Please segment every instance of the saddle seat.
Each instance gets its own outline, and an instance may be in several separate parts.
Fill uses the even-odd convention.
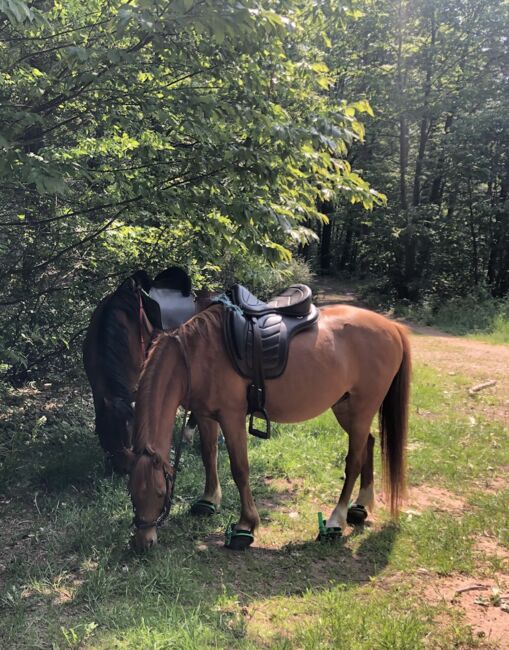
[[[267,304],[261,301],[246,288],[240,284],[236,284],[231,288],[232,302],[240,308],[246,316],[260,316],[271,313],[276,313],[290,317],[307,317],[312,310],[312,291],[307,285],[299,284],[292,285],[288,288],[279,296],[272,298]]]
[[[259,300],[244,287],[240,285],[234,285],[230,291],[231,302],[240,309],[230,309],[225,313],[224,324],[224,337],[225,345],[234,368],[242,376],[252,381],[248,389],[248,412],[251,416],[249,432],[259,437],[266,438],[270,437],[270,424],[265,408],[265,393],[264,380],[278,378],[286,369],[291,339],[300,332],[311,327],[317,322],[319,311],[311,302],[312,292],[306,285],[297,284],[290,287],[279,296],[265,303]],[[267,424],[267,431],[258,431],[253,426],[252,417],[254,413],[260,414]]]

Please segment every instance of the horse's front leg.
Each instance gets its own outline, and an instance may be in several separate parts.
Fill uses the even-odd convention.
[[[229,413],[220,419],[223,432],[229,455],[232,475],[239,491],[241,506],[240,517],[238,521],[227,534],[227,547],[236,550],[242,550],[251,544],[254,539],[253,532],[259,524],[259,516],[252,495],[249,483],[249,467],[247,449],[247,438],[245,413],[234,415]]]
[[[205,417],[196,416],[200,434],[200,444],[202,459],[205,470],[205,484],[203,496],[194,503],[191,508],[191,514],[196,515],[206,516],[214,514],[219,510],[222,495],[217,468],[218,444],[219,425],[215,420]]]

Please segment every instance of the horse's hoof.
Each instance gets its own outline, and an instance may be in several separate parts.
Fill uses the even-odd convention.
[[[319,532],[316,541],[326,542],[331,542],[341,538],[342,536],[342,531],[340,527],[326,527],[326,521],[320,511],[318,517]]]
[[[349,507],[347,514],[347,523],[354,525],[362,525],[368,516],[368,512],[364,506],[360,504],[354,504]]]
[[[209,501],[204,499],[199,499],[191,505],[190,512],[191,515],[204,517],[211,516],[219,512],[220,506]]]
[[[250,530],[240,529],[235,529],[235,524],[233,523],[227,527],[225,534],[225,547],[231,550],[239,551],[244,550],[252,544],[254,540],[254,535]]]
[[[342,537],[342,531],[340,527],[326,527],[325,529],[320,531],[317,537],[316,541],[325,542],[332,542],[336,541]]]

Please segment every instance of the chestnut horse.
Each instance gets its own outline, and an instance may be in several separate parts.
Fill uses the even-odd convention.
[[[350,498],[359,473],[362,479],[356,505],[372,510],[374,503],[373,476],[373,436],[369,433],[372,421],[378,411],[385,484],[392,513],[397,515],[405,486],[405,455],[411,361],[409,343],[404,327],[374,312],[343,305],[321,308],[317,325],[296,335],[290,347],[287,367],[279,378],[266,381],[266,407],[270,419],[282,423],[298,422],[314,418],[330,408],[349,437],[349,449],[346,461],[346,475],[339,499],[327,522],[327,527],[345,530]],[[224,305],[214,305],[196,316],[173,332],[161,335],[156,339],[143,369],[137,395],[132,451],[129,458],[130,470],[129,489],[135,513],[134,547],[144,551],[158,541],[156,529],[168,507],[172,469],[167,461],[172,443],[172,432],[179,404],[192,410],[198,420],[202,441],[202,454],[206,475],[203,499],[219,506],[221,494],[217,471],[217,439],[219,423],[223,432],[229,455],[232,474],[240,494],[241,507],[239,520],[232,530],[236,543],[229,548],[243,548],[251,543],[259,518],[250,488],[246,430],[247,388],[249,381],[236,373],[228,357],[223,341]]]

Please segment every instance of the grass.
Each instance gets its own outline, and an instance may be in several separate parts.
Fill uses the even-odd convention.
[[[436,296],[417,304],[407,305],[399,305],[396,310],[401,315],[426,325],[433,325],[447,332],[458,335],[468,335],[472,337],[489,343],[502,344],[509,344],[509,303],[507,299],[500,300],[494,299],[486,290],[480,290],[473,294],[454,298],[444,302]]]
[[[381,508],[375,525],[353,533],[333,547],[316,544],[316,511],[334,506],[340,488],[348,442],[330,413],[298,426],[276,426],[271,441],[250,440],[251,482],[263,522],[254,547],[244,554],[233,554],[222,547],[222,534],[230,517],[238,513],[238,494],[229,473],[225,449],[221,447],[220,462],[224,496],[222,513],[209,520],[195,520],[186,515],[191,502],[201,491],[203,476],[197,446],[185,449],[177,486],[177,503],[154,551],[143,558],[133,554],[128,544],[131,508],[123,479],[102,476],[102,460],[90,427],[92,412],[80,389],[46,395],[34,389],[4,394],[5,410],[0,422],[0,501],[3,525],[0,530],[0,648],[190,649],[225,648],[333,648],[341,650],[486,648],[490,645],[473,635],[457,609],[426,603],[419,588],[421,571],[436,578],[459,573],[475,578],[482,569],[476,546],[476,536],[486,532],[508,548],[509,489],[494,494],[481,488],[509,466],[509,435],[500,424],[476,418],[474,426],[465,408],[465,380],[457,376],[442,376],[422,365],[415,371],[409,463],[411,484],[418,486],[439,486],[467,500],[469,507],[459,513],[427,509],[421,514],[407,512],[395,524]]]
[[[475,334],[475,338],[491,343],[504,344],[509,344],[509,317],[500,314],[494,317],[491,327],[490,327],[488,332],[484,332]]]

